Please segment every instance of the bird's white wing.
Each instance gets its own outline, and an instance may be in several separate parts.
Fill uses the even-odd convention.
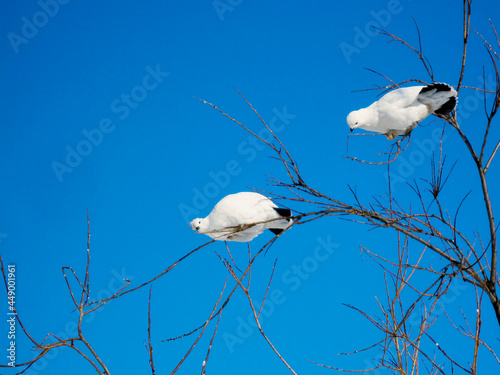
[[[241,224],[249,224],[260,221],[265,220],[264,214],[261,205],[257,204],[261,199],[268,199],[259,194],[248,192],[250,193],[241,193],[229,195],[224,198],[217,204],[209,215],[212,226],[220,230],[221,229],[235,227]]]
[[[421,90],[424,86],[415,86],[411,87],[407,87],[394,90],[390,92],[385,95],[377,102],[379,106],[392,106],[395,108],[405,108],[413,104],[416,100]]]

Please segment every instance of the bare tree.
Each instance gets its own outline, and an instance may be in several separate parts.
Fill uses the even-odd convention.
[[[265,122],[249,102],[243,98],[274,137],[273,143],[267,141],[214,105],[204,101],[259,139],[272,150],[284,169],[286,179],[271,178],[271,182],[281,193],[265,192],[295,210],[295,224],[302,224],[327,216],[338,216],[374,228],[389,228],[398,233],[398,259],[386,259],[363,248],[386,272],[387,301],[378,301],[382,317],[370,316],[353,306],[349,307],[362,313],[384,336],[375,346],[384,353],[374,368],[385,367],[396,373],[417,373],[422,365],[428,373],[445,373],[444,364],[437,360],[435,354],[436,348],[452,368],[459,368],[468,373],[477,373],[479,347],[489,352],[500,363],[491,346],[480,338],[483,295],[487,296],[500,326],[500,302],[497,289],[500,281],[497,271],[497,249],[496,228],[487,177],[488,170],[500,146],[500,136],[492,125],[500,104],[500,84],[497,64],[500,58],[492,44],[479,34],[485,45],[496,84],[489,88],[483,75],[483,87],[465,86],[463,83],[470,32],[471,1],[464,0],[463,5],[463,50],[460,73],[456,85],[457,91],[474,90],[482,92],[484,100],[485,124],[480,128],[483,135],[480,147],[475,147],[459,124],[456,111],[446,116],[439,116],[443,121],[442,135],[455,130],[474,161],[485,205],[484,210],[488,225],[488,235],[478,228],[473,228],[475,235],[472,239],[466,233],[471,233],[471,228],[462,228],[457,223],[464,197],[456,212],[450,212],[443,203],[443,189],[453,169],[445,167],[446,151],[441,138],[438,151],[431,157],[431,176],[409,184],[414,194],[413,204],[407,209],[391,189],[390,178],[386,194],[374,196],[371,202],[363,203],[352,189],[353,202],[341,201],[322,192],[307,182],[299,170],[297,162],[280,139]],[[439,318],[434,313],[440,299],[448,293],[452,282],[458,281],[471,284],[476,292],[475,304],[477,313],[475,317],[463,315],[465,327],[449,320],[463,340],[471,339],[475,343],[470,358],[462,362],[448,353],[428,331]],[[431,81],[435,82],[431,62],[425,57],[419,31],[417,26],[419,44],[415,47],[401,38],[385,30],[378,30],[385,36],[411,50],[421,62]],[[391,164],[406,148],[411,140],[411,134],[394,142],[385,162],[364,162],[352,156],[346,156],[354,161],[388,169],[390,177]],[[382,89],[390,90],[409,82],[427,83],[417,78],[398,83],[377,72],[391,83]],[[425,275],[428,285],[413,286],[412,279],[416,275]],[[409,259],[409,246],[421,248],[416,262]],[[421,314],[418,330],[413,329],[409,320],[417,312]],[[422,262],[429,252],[438,253],[439,259],[433,258],[430,264]],[[404,303],[403,295],[415,295],[412,304]],[[500,49],[500,40],[492,23],[491,28],[496,38],[495,43]],[[450,318],[446,312],[439,319]],[[318,208],[311,211],[311,204]]]
[[[268,141],[212,103],[202,100],[265,144],[286,176],[282,179],[271,177],[270,182],[274,192],[264,192],[293,210],[293,225],[306,225],[327,216],[337,216],[352,221],[352,225],[365,225],[371,228],[387,228],[397,234],[394,257],[386,258],[362,246],[361,251],[384,270],[386,300],[378,300],[379,315],[371,315],[354,306],[346,306],[367,319],[380,333],[380,339],[368,348],[338,354],[353,356],[375,350],[381,353],[374,361],[372,368],[347,370],[326,364],[315,364],[332,369],[346,371],[368,371],[384,368],[399,374],[443,374],[459,370],[466,373],[477,374],[480,351],[489,353],[500,366],[500,361],[490,344],[481,338],[484,308],[492,308],[500,325],[500,302],[498,292],[500,280],[497,270],[497,225],[494,218],[487,173],[500,146],[500,134],[493,123],[500,104],[500,81],[498,69],[500,42],[494,24],[489,25],[496,39],[491,44],[479,33],[477,39],[484,43],[490,68],[495,74],[495,88],[487,87],[485,76],[483,87],[465,86],[464,79],[470,33],[471,0],[463,0],[463,52],[456,88],[459,94],[467,90],[482,92],[484,100],[485,122],[481,125],[475,124],[476,131],[483,132],[480,147],[474,146],[458,121],[457,112],[440,117],[443,135],[449,132],[456,132],[468,151],[477,172],[469,174],[479,180],[484,201],[484,215],[488,224],[487,233],[481,228],[462,228],[458,223],[461,203],[455,212],[446,207],[443,197],[444,187],[454,167],[446,167],[447,150],[442,141],[431,159],[430,176],[424,176],[408,185],[413,193],[411,206],[401,203],[392,188],[390,178],[384,195],[374,195],[369,202],[363,202],[352,188],[352,201],[345,202],[329,196],[307,182],[299,170],[297,162],[280,139],[266,123],[249,101],[240,94],[273,137],[273,141]],[[64,267],[62,271],[72,300],[79,314],[78,335],[68,339],[56,339],[55,343],[48,344],[32,337],[22,324],[20,313],[16,311],[16,316],[25,334],[39,353],[32,361],[17,365],[22,373],[54,348],[64,346],[72,348],[93,367],[98,374],[110,374],[108,368],[86,339],[81,324],[85,315],[122,296],[145,287],[166,274],[197,251],[215,241],[210,241],[188,253],[158,275],[129,290],[129,282],[109,298],[90,302],[90,222],[88,227],[87,268],[82,281],[71,267]],[[213,322],[214,328],[201,371],[204,375],[223,311],[234,294],[239,290],[246,296],[259,331],[275,354],[292,373],[296,373],[266,334],[260,320],[260,314],[273,278],[273,269],[259,309],[250,295],[251,272],[253,263],[279,238],[281,233],[252,255],[250,248],[248,264],[243,271],[236,271],[228,260],[220,256],[221,261],[227,269],[228,277],[207,319],[184,334],[164,341],[185,340],[197,333],[192,345],[171,373],[176,372],[207,330],[208,325]],[[462,312],[462,322],[455,322],[448,310],[437,314],[441,299],[449,293],[453,282],[470,284],[474,289],[476,312],[474,316]],[[469,358],[457,358],[441,345],[431,329],[435,324],[452,324],[458,339],[472,344]],[[391,41],[411,50],[422,64],[431,82],[435,82],[431,63],[425,56],[419,31],[417,26],[418,47],[385,30],[378,30]],[[364,162],[351,155],[352,163],[368,163],[374,168],[386,168],[390,177],[392,164],[406,149],[411,141],[411,134],[394,142],[385,162]],[[151,336],[151,289],[149,291],[147,348],[151,372],[155,374]],[[389,81],[391,85],[382,87],[388,91],[408,82],[426,82],[415,79],[397,83],[377,72]],[[77,283],[78,293],[68,277],[69,273]],[[6,274],[0,257],[2,271],[6,288],[7,284]],[[245,229],[257,223],[249,223]]]

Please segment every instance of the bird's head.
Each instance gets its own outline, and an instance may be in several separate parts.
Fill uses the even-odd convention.
[[[199,232],[200,230],[201,224],[202,226],[203,219],[199,218],[197,218],[193,220],[189,223],[190,228],[194,231]]]
[[[362,125],[361,120],[360,112],[359,110],[357,111],[352,111],[347,117],[347,122],[349,126],[351,131],[352,131]]]

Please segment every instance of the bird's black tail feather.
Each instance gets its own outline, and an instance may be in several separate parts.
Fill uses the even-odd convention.
[[[457,101],[456,97],[450,97],[448,101],[445,103],[439,108],[432,113],[436,114],[443,115],[443,116],[448,114],[455,108]]]
[[[278,214],[279,215],[283,217],[290,217],[291,215],[291,210],[289,209],[273,207],[274,209]],[[278,235],[284,231],[284,229],[282,228],[268,228],[273,234]],[[289,221],[291,220],[289,219],[288,219]]]
[[[285,217],[290,217],[291,215],[291,210],[289,209],[273,207],[274,209],[280,216]]]
[[[423,87],[420,91],[420,93],[424,93],[431,90],[436,89],[437,92],[442,91],[451,91],[452,87],[447,84],[441,83],[434,83]]]
[[[439,115],[446,115],[450,113],[455,107],[457,102],[456,94],[451,94],[447,101],[438,108],[433,111],[434,114]],[[442,92],[448,92],[452,91],[452,87],[447,84],[441,83],[433,83],[422,88],[419,94],[423,94],[430,91],[435,90],[435,93]],[[429,95],[434,95],[433,93]]]
[[[269,229],[273,234],[278,235],[283,232],[284,229],[272,228]]]

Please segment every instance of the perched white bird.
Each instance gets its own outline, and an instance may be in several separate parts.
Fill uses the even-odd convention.
[[[451,112],[455,107],[457,100],[457,92],[449,85],[442,83],[436,83],[425,86],[416,86],[397,89],[388,93],[368,107],[352,112],[347,116],[347,122],[351,130],[358,128],[370,131],[378,132],[386,135],[387,139],[391,140],[400,135],[409,134],[418,124],[421,121],[431,113],[438,115],[445,115]]]
[[[207,217],[202,219],[198,218],[194,219],[189,225],[193,230],[206,235],[216,240],[226,241],[249,242],[266,229],[268,229],[277,235],[292,224],[291,213],[289,209],[278,208],[268,197],[254,192],[240,192],[240,193],[228,195],[218,202],[211,212]]]

